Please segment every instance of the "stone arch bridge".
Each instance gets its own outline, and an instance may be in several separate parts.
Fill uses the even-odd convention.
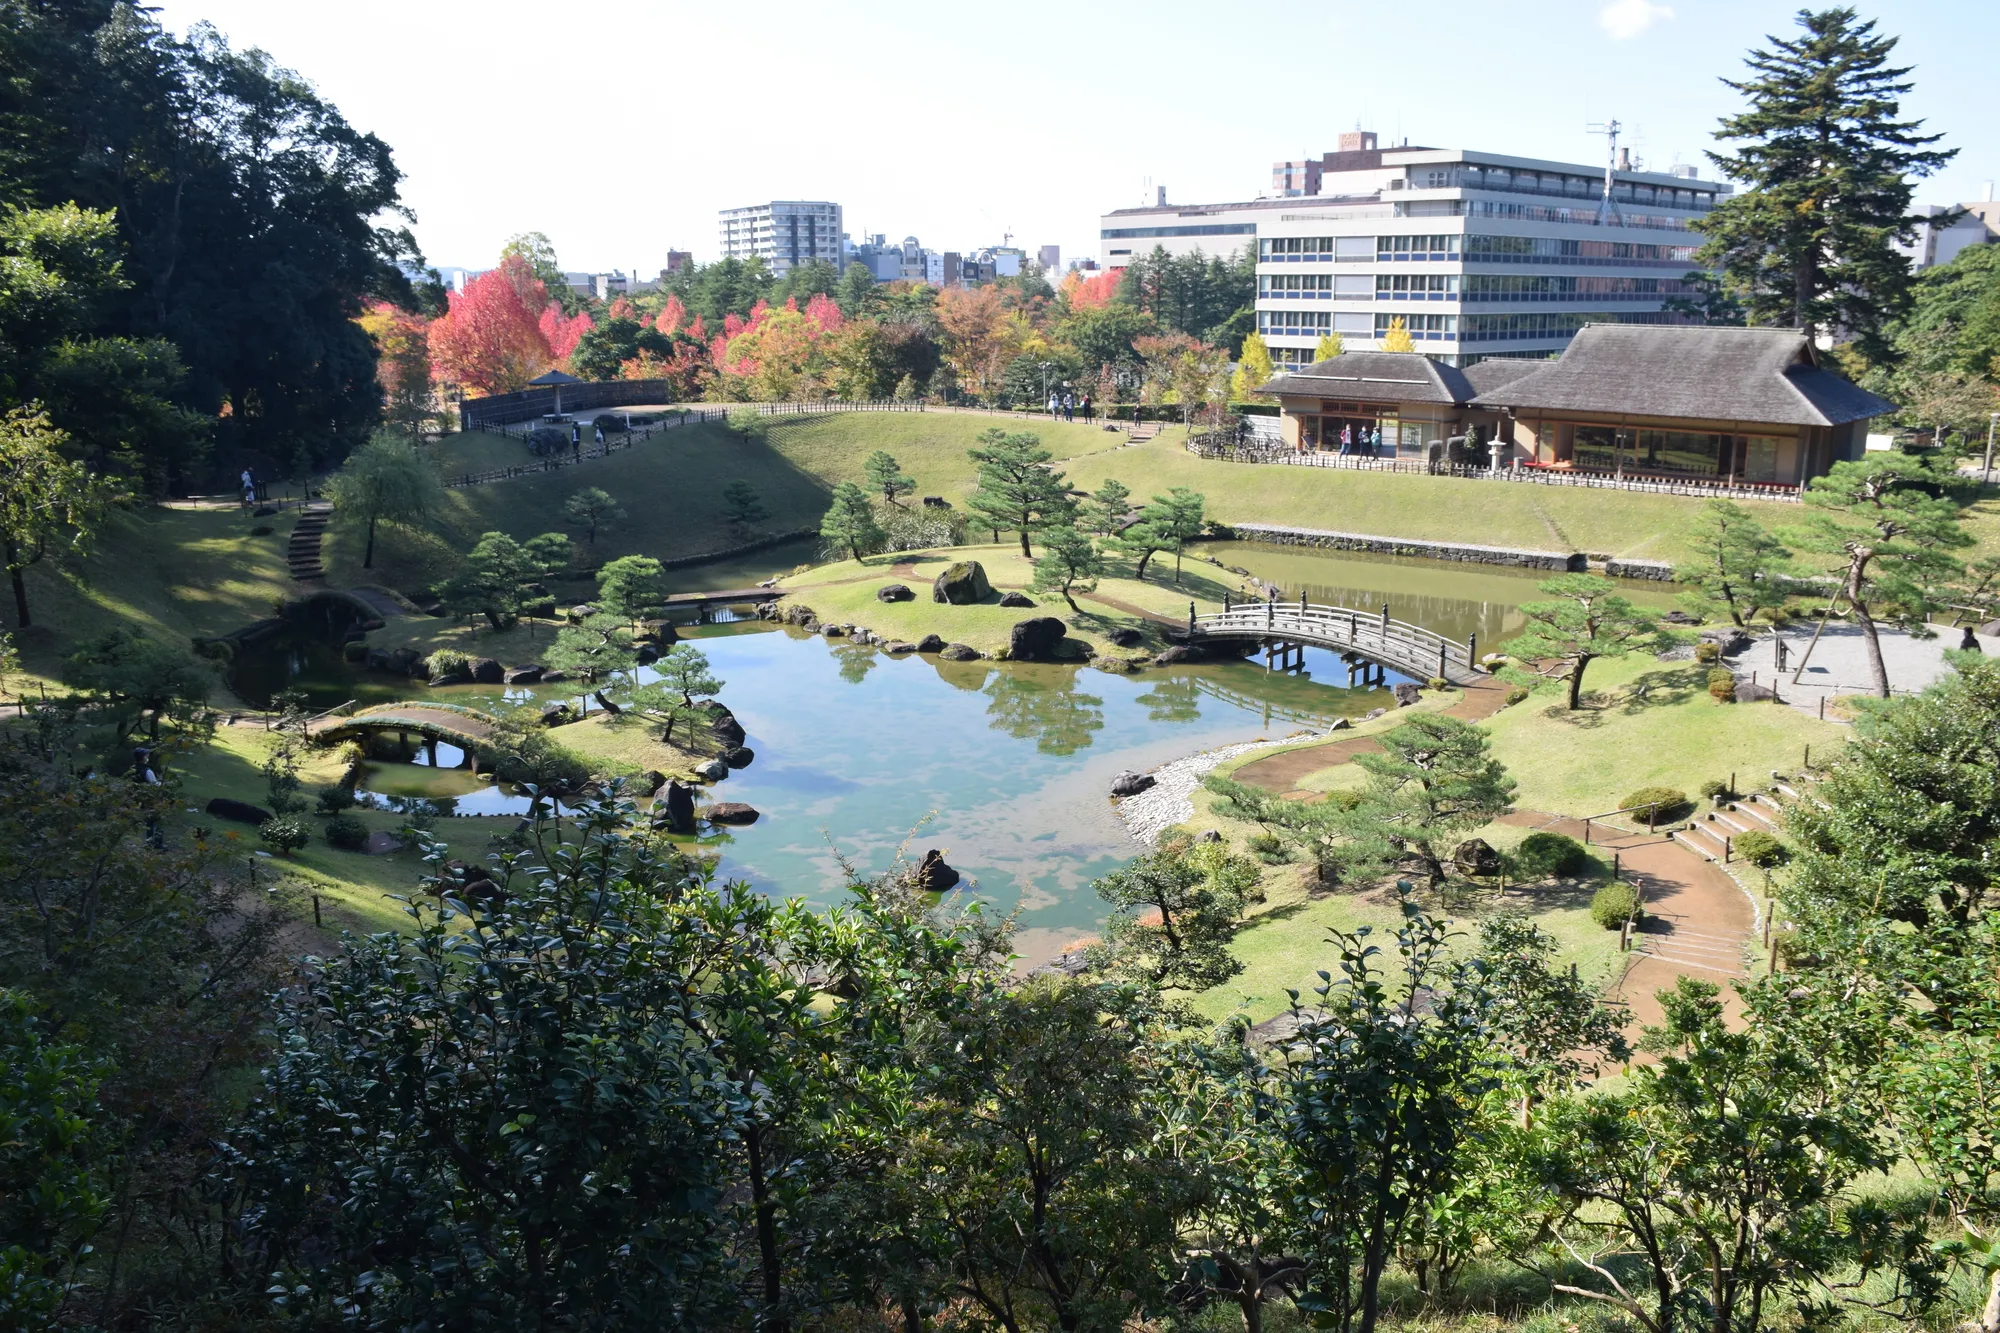
[[[1302,596],[1298,602],[1273,601],[1226,604],[1222,612],[1189,616],[1190,641],[1248,641],[1260,643],[1274,659],[1287,658],[1306,645],[1330,649],[1357,666],[1365,682],[1370,668],[1391,670],[1420,680],[1439,677],[1459,686],[1475,682],[1486,674],[1477,667],[1477,635],[1458,642],[1425,627],[1393,619],[1387,604],[1374,611],[1308,603]]]
[[[435,745],[441,741],[457,746],[465,755],[464,766],[473,766],[475,753],[493,734],[498,720],[491,715],[472,708],[423,702],[403,702],[369,706],[350,714],[338,714],[315,719],[307,725],[308,735],[315,741],[330,743],[392,733],[404,737],[417,736],[429,747],[435,762]]]

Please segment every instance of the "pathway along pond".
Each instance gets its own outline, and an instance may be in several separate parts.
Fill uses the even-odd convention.
[[[1022,954],[1047,957],[1102,920],[1102,905],[1088,886],[1137,852],[1106,793],[1120,769],[1144,771],[1193,752],[1262,737],[1275,738],[1392,703],[1385,690],[1345,690],[1346,670],[1330,651],[1308,650],[1304,674],[1269,673],[1259,661],[1150,670],[1130,678],[1086,668],[890,657],[873,648],[747,621],[687,628],[726,685],[721,696],[745,726],[756,761],[713,787],[711,799],[749,802],[763,814],[758,823],[702,838],[722,855],[722,872],[772,892],[832,902],[844,883],[841,856],[866,874],[885,869],[906,839],[912,858],[935,846],[998,910],[1020,910]],[[1371,607],[1389,599],[1395,614],[1491,642],[1518,627],[1518,603],[1536,598],[1535,579],[1398,560],[1316,556],[1232,544],[1213,553],[1295,592]],[[445,752],[440,769],[378,764],[366,788],[383,795],[453,797],[460,813],[511,813],[526,803],[449,767],[459,756]],[[362,680],[331,655],[278,644],[263,663],[246,662],[239,685],[272,688],[288,673],[324,707],[356,697]],[[470,704],[501,702],[498,689],[466,686],[424,693]],[[533,690],[532,698],[564,698],[563,686]],[[1634,594],[1661,603],[1663,590],[1643,587]],[[531,691],[504,692],[524,703]]]

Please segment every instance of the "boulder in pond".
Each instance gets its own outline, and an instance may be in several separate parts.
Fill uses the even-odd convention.
[[[879,601],[886,603],[900,602],[914,600],[915,594],[907,585],[900,583],[895,583],[884,586],[876,591],[876,596]]]
[[[754,761],[755,753],[750,747],[738,745],[725,750],[719,757],[730,769],[740,769],[748,767]]]
[[[940,635],[933,633],[924,636],[916,645],[916,651],[923,653],[937,653],[942,651],[946,645]]]
[[[1123,770],[1113,778],[1110,787],[1111,795],[1115,797],[1130,797],[1156,786],[1156,780],[1152,775]]]
[[[368,668],[372,670],[387,672],[393,670],[392,655],[388,650],[380,648],[366,649],[365,661]]]
[[[1339,717],[1334,719],[1328,726],[1327,730],[1330,732],[1350,729],[1352,725],[1350,719],[1343,717]]]
[[[818,618],[816,612],[808,606],[801,603],[792,602],[784,604],[780,618],[783,623],[799,626],[817,622]]]
[[[541,680],[545,684],[559,683],[569,680],[568,673],[559,669],[544,669]]]
[[[884,651],[893,654],[906,654],[918,651],[918,645],[908,641],[895,640],[889,641],[883,645]]]
[[[1392,686],[1392,694],[1400,708],[1415,705],[1421,701],[1421,688],[1414,683],[1404,682]]]
[[[564,725],[576,719],[569,704],[564,702],[555,702],[543,707],[540,714],[542,725],[546,727],[554,727]]]
[[[490,658],[481,658],[473,661],[469,668],[469,674],[473,683],[491,685],[504,683],[505,669],[497,660]]]
[[[981,655],[977,650],[960,643],[951,643],[945,645],[938,654],[943,660],[954,661],[967,661],[978,660]]]
[[[423,657],[411,648],[402,646],[389,654],[389,669],[396,673],[406,675],[415,675],[418,668],[423,666]]]
[[[1051,659],[1066,635],[1067,627],[1062,619],[1052,616],[1030,618],[1018,622],[1011,628],[1008,655],[1011,661],[1038,661]]]
[[[740,746],[746,738],[745,730],[731,712],[724,711],[712,718],[709,729],[719,742],[726,747]]]
[[[760,817],[760,812],[748,804],[737,802],[723,802],[708,806],[702,813],[709,822],[718,824],[745,825],[755,823]]]
[[[1002,596],[998,603],[1001,607],[1016,608],[1032,608],[1038,605],[1035,601],[1022,592],[1016,590],[1009,592]]]
[[[1106,638],[1113,645],[1122,648],[1132,648],[1140,646],[1143,642],[1143,634],[1138,630],[1127,626],[1108,631]]]
[[[430,679],[429,684],[435,687],[457,686],[470,684],[474,683],[472,677],[468,671],[454,670]]]
[[[1175,645],[1167,648],[1153,658],[1154,665],[1167,666],[1196,661],[1200,655],[1195,649],[1187,645]]]
[[[977,561],[959,561],[951,564],[933,580],[933,601],[941,604],[964,605],[980,602],[990,596],[992,590],[982,565]]]
[[[961,875],[945,862],[939,849],[931,849],[926,852],[916,869],[913,877],[917,887],[926,892],[941,893],[960,883]]]
[[[1491,845],[1479,838],[1470,838],[1458,844],[1452,855],[1453,865],[1462,872],[1469,875],[1486,876],[1498,875],[1502,867],[1500,855]]]
[[[706,782],[719,782],[729,775],[729,767],[719,759],[710,759],[697,766],[693,771],[696,777]]]
[[[671,831],[683,833],[693,833],[695,824],[694,792],[692,788],[676,780],[667,783],[663,797],[655,803],[654,811],[655,819],[662,821]]]
[[[260,826],[274,817],[270,811],[246,802],[224,797],[215,797],[207,803],[206,812],[213,817]]]
[[[662,652],[656,643],[641,640],[636,647],[635,658],[638,665],[649,665],[659,660]]]
[[[364,639],[352,639],[343,644],[342,655],[344,661],[354,664],[360,664],[368,658],[370,651]]]
[[[845,626],[834,624],[822,625],[820,633],[829,638],[844,637],[847,632]]]
[[[503,683],[509,685],[531,685],[541,683],[543,679],[543,669],[538,665],[530,664],[509,669],[503,676]]]

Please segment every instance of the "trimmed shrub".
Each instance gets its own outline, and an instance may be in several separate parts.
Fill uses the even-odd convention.
[[[1707,678],[1707,690],[1718,702],[1733,703],[1736,698],[1736,679],[1733,672],[1726,668],[1717,667],[1710,671]]]
[[[1708,641],[1697,642],[1694,648],[1694,660],[1700,663],[1707,664],[1716,662],[1720,656],[1720,648],[1718,644]]]
[[[455,673],[469,673],[473,658],[468,654],[458,649],[444,648],[432,652],[424,661],[433,679]]]
[[[262,824],[259,829],[260,838],[288,858],[292,852],[307,845],[310,841],[310,829],[305,820],[293,815],[278,815]]]
[[[326,816],[337,816],[358,803],[352,787],[344,784],[319,789],[317,793],[317,813]]]
[[[1572,875],[1582,872],[1590,863],[1589,854],[1582,844],[1566,835],[1539,830],[1524,839],[1511,858],[1516,870],[1523,878],[1538,879],[1554,875]]]
[[[1692,805],[1685,793],[1677,789],[1660,786],[1642,788],[1627,794],[1620,806],[1633,812],[1636,817],[1644,820],[1651,826],[1670,821],[1691,811]]]
[[[1603,929],[1619,929],[1627,919],[1637,920],[1642,914],[1640,894],[1633,886],[1621,881],[1613,881],[1599,888],[1593,896],[1590,909],[1593,920]]]
[[[324,827],[324,836],[331,846],[342,849],[358,851],[365,847],[369,836],[369,829],[358,817],[342,814],[328,821]]]
[[[1434,691],[1442,691],[1450,689],[1450,683],[1445,678],[1433,676],[1425,682],[1425,688]]]
[[[1698,791],[1702,797],[1722,803],[1732,799],[1735,794],[1725,780],[1712,779],[1702,783]]]
[[[1781,864],[1788,858],[1789,852],[1785,845],[1775,836],[1762,830],[1751,830],[1734,836],[1731,840],[1731,849],[1734,855],[1760,868],[1768,868]]]

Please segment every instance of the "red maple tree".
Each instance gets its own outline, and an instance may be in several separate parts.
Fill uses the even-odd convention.
[[[545,289],[519,257],[510,256],[497,268],[470,281],[464,291],[451,294],[448,312],[433,322],[428,335],[433,381],[457,385],[478,395],[516,391],[556,361],[538,321],[538,312],[549,307]]]

